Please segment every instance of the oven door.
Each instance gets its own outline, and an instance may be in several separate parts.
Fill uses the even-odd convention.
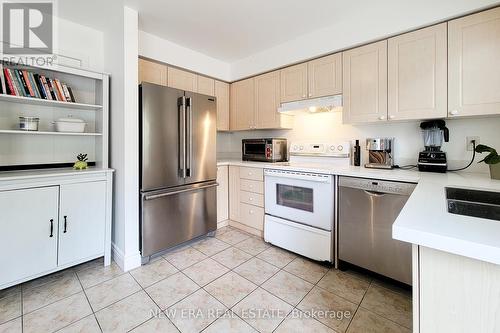
[[[314,174],[282,170],[265,169],[265,213],[274,216],[318,228],[328,231],[332,231],[334,207],[334,181],[332,175]]]

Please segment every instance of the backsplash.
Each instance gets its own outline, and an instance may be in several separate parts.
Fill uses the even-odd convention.
[[[267,130],[232,132],[234,133],[219,132],[217,136],[217,151],[219,158],[233,158],[241,157],[241,140],[245,138],[284,137],[290,141],[309,141],[350,140],[354,145],[354,140],[359,139],[362,147],[362,165],[368,159],[364,147],[366,137],[395,137],[395,164],[403,165],[416,163],[419,151],[423,150],[423,142],[419,125],[421,121],[362,125],[342,125],[342,115],[339,111],[335,113],[307,114],[295,116],[294,130]],[[479,136],[481,143],[500,149],[500,117],[489,117],[491,118],[455,119],[445,120],[450,131],[450,142],[444,144],[443,150],[447,152],[449,167],[456,168],[465,166],[470,160],[472,152],[466,150],[466,136]],[[475,163],[466,171],[488,173],[488,167],[482,163],[480,164]],[[482,155],[476,155],[476,162],[481,159]]]

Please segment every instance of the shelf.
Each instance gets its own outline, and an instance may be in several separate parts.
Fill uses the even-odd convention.
[[[8,95],[4,94],[0,94],[0,101],[4,101],[8,102],[17,103],[46,106],[53,107],[60,107],[73,109],[88,110],[101,110],[102,106],[98,105],[77,103],[65,102],[62,101],[48,100],[37,98],[33,98],[18,96]]]
[[[63,132],[41,131],[34,131],[12,130],[0,130],[0,134],[11,134],[32,135],[41,135],[72,136],[102,136],[102,134],[100,133],[83,133]]]

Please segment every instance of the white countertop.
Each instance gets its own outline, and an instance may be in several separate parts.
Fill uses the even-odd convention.
[[[69,176],[85,174],[92,174],[106,172],[114,172],[114,169],[105,169],[101,168],[89,167],[88,169],[82,170],[75,170],[71,168],[64,168],[42,169],[29,170],[13,171],[4,171],[0,172],[0,181],[8,180],[9,181],[14,180],[29,179],[49,177],[58,176]]]
[[[428,247],[500,265],[500,221],[457,215],[448,213],[445,195],[445,186],[471,188],[496,191],[500,191],[500,181],[490,179],[488,175],[483,174],[450,172],[445,174],[420,172],[396,169],[391,170],[369,169],[362,167],[333,167],[318,165],[279,163],[247,162],[239,160],[227,159],[218,161],[218,165],[230,165],[290,170],[306,172],[312,172],[336,175],[419,183],[393,225],[393,238],[403,241]]]

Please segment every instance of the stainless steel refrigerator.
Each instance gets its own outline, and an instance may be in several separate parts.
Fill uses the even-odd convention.
[[[141,253],[144,258],[215,230],[217,225],[216,216],[216,104],[215,97],[198,94],[148,83],[142,83],[139,87],[140,125],[140,153]]]

